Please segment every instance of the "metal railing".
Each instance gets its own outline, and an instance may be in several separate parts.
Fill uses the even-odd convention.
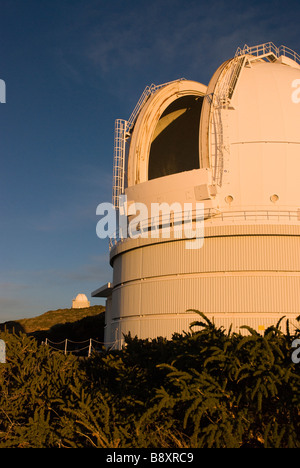
[[[65,339],[61,341],[57,342],[53,342],[48,338],[46,338],[44,344],[49,347],[55,351],[59,351],[66,355],[71,354],[81,356],[86,356],[90,357],[93,352],[103,352],[105,347],[109,346],[112,351],[118,345],[118,341],[108,342],[101,342],[92,338],[86,340],[80,341],[73,341],[69,339]]]
[[[142,108],[150,96],[154,94],[158,90],[172,83],[185,80],[185,78],[182,78],[158,85],[152,84],[145,88],[134,109],[128,121],[120,119],[115,120],[114,147],[113,178],[112,202],[115,208],[119,208],[119,196],[124,193],[125,177],[126,149],[126,145],[127,141],[130,136],[130,133],[134,126],[136,120]]]
[[[270,42],[258,45],[249,47],[246,43],[243,48],[243,49],[239,47],[236,52],[235,57],[243,55],[251,55],[259,57],[266,57],[269,55],[274,55],[275,58],[279,58],[282,55],[292,59],[297,63],[300,64],[300,55],[291,49],[283,45],[276,47],[273,42]]]
[[[128,134],[133,127],[138,115],[139,114],[141,109],[150,96],[156,92],[158,90],[168,85],[176,82],[185,80],[185,78],[181,78],[176,80],[175,80],[158,85],[155,85],[153,82],[150,86],[146,86],[130,117],[127,122],[127,128],[126,130]]]
[[[213,184],[221,186],[223,174],[224,159],[227,147],[223,130],[221,111],[228,108],[243,68],[246,62],[246,56],[249,55],[273,62],[282,55],[290,58],[300,65],[300,56],[291,49],[282,45],[278,48],[271,42],[250,47],[246,44],[243,48],[238,48],[234,58],[227,63],[222,73],[222,78],[218,82],[214,93],[211,100],[212,104],[210,146],[212,170],[213,170]]]
[[[222,79],[219,80],[217,84],[211,100],[212,104],[211,123],[210,146],[211,162],[213,174],[213,184],[220,186],[222,185],[224,161],[225,154],[228,149],[228,142],[225,141],[227,135],[224,135],[221,111],[228,108],[246,60],[245,56],[236,56],[227,63],[222,73]]]
[[[293,210],[250,210],[228,211],[221,211],[215,208],[207,208],[198,213],[195,211],[191,212],[191,222],[199,221],[201,216],[204,221],[215,220],[223,222],[230,221],[242,222],[244,221],[248,222],[251,221],[255,222],[266,221],[277,221],[293,222],[298,221],[300,226],[300,210],[295,211]],[[136,237],[147,237],[148,232],[150,239],[153,226],[159,230],[162,230],[170,226],[170,231],[183,226],[185,222],[182,212],[174,212],[169,218],[169,214],[167,217],[162,216],[158,219],[150,218],[145,219],[140,222],[137,228],[137,232]],[[111,251],[112,247],[133,237],[129,236],[123,238],[117,230],[109,240],[109,248]]]

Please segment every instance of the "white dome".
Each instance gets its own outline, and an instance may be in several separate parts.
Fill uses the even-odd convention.
[[[79,294],[77,295],[75,300],[78,302],[84,302],[88,301],[87,296],[84,294]]]
[[[72,308],[86,308],[90,306],[90,302],[88,300],[86,295],[84,294],[78,294],[76,297],[76,299],[73,299],[72,306]]]
[[[299,168],[299,146],[300,142],[299,129],[299,106],[292,101],[292,84],[295,79],[300,79],[300,67],[294,62],[295,66],[285,65],[278,60],[274,63],[254,62],[250,66],[243,69],[231,103],[231,108],[222,114],[223,127],[227,129],[227,135],[224,134],[224,144],[227,144],[228,151],[224,157],[223,187],[220,191],[220,206],[225,205],[224,200],[229,193],[233,198],[232,208],[237,207],[241,209],[252,206],[262,209],[266,207],[272,207],[272,195],[277,193],[278,201],[275,206],[288,207],[297,211],[300,200],[300,193],[298,180]]]

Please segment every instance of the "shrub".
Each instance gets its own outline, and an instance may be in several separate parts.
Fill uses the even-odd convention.
[[[262,447],[299,448],[300,376],[299,366],[291,361],[291,343],[299,331],[292,337],[288,329],[285,334],[280,331],[279,324],[266,330],[263,336],[246,327],[247,335],[228,332],[210,322],[202,313],[200,321],[192,324],[190,332],[182,335],[176,334],[171,339],[140,340],[129,335],[125,338],[126,346],[121,350],[95,353],[89,358],[79,358],[54,351],[22,333],[1,335],[7,345],[7,363],[0,365],[0,447],[51,447],[152,448],[217,448]],[[193,332],[195,325],[200,329]]]

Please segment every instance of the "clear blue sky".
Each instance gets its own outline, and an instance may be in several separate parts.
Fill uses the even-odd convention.
[[[152,83],[159,84],[182,77],[207,84],[216,68],[223,62],[234,55],[237,47],[273,41],[277,46],[284,44],[300,53],[300,1],[261,1],[257,2],[170,0],[139,1],[65,0],[0,0],[0,78],[6,82],[7,102],[0,105],[0,208],[1,218],[0,241],[0,322],[38,315],[46,311],[70,306],[77,293],[84,293],[90,298],[90,292],[113,278],[108,261],[108,242],[96,237],[96,208],[99,203],[111,201],[114,119],[129,117],[145,86]],[[104,303],[91,298],[91,304]]]

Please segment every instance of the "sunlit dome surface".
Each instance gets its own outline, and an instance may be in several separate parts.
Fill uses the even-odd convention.
[[[72,308],[85,308],[90,306],[90,302],[88,300],[86,295],[81,293],[76,296],[76,297],[77,298],[72,301]]]
[[[75,300],[79,302],[84,302],[88,301],[87,296],[84,294],[79,294],[77,295]]]

